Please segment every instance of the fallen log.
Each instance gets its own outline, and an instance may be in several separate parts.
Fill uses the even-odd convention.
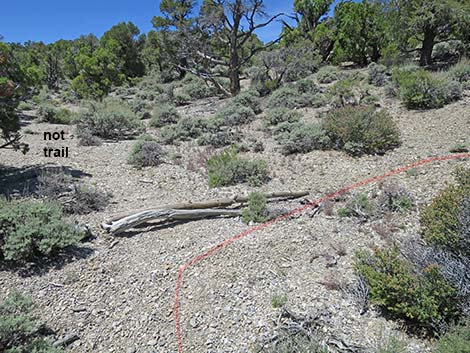
[[[194,220],[219,216],[234,217],[240,216],[241,211],[237,209],[226,209],[236,204],[241,204],[245,203],[249,200],[249,196],[233,196],[235,197],[198,202],[190,202],[171,205],[139,211],[133,213],[121,215],[113,218],[107,221],[102,224],[103,229],[112,234],[117,234],[153,220],[173,221],[176,220]],[[268,200],[277,199],[287,199],[303,197],[308,195],[308,192],[280,192],[278,193],[269,193],[264,195]]]

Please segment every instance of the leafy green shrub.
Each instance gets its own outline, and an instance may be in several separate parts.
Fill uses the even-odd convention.
[[[268,173],[267,162],[260,160],[251,161],[240,158],[234,149],[230,148],[225,150],[221,154],[211,157],[208,161],[209,186],[212,187],[229,186],[247,182],[253,186],[259,186],[268,180]]]
[[[372,100],[373,101],[377,99],[371,98],[370,87],[360,79],[352,75],[348,77],[337,82],[330,87],[329,86],[328,92],[331,98],[331,104],[335,107],[345,107],[349,105],[354,105],[366,104]]]
[[[466,322],[468,323],[455,327],[439,339],[433,351],[435,353],[470,353],[470,322]]]
[[[335,148],[344,150],[348,153],[355,156],[359,156],[363,154],[382,154],[391,149],[397,147],[400,143],[399,132],[398,128],[389,114],[384,110],[376,110],[372,107],[365,107],[363,106],[355,107],[351,107],[340,108],[329,112],[324,120],[323,127]]]
[[[18,109],[23,110],[29,110],[33,109],[33,104],[30,102],[25,101],[21,101],[18,106]]]
[[[76,120],[78,134],[86,131],[94,136],[107,139],[123,139],[136,136],[143,132],[144,127],[133,111],[127,106],[114,101],[106,101],[103,103],[90,103],[88,108],[83,110],[78,116]]]
[[[269,213],[267,207],[267,199],[262,193],[254,192],[249,195],[249,199],[247,204],[247,208],[242,211],[242,220],[247,224],[251,222],[258,223],[265,223],[268,219]]]
[[[385,84],[389,82],[388,69],[386,66],[374,63],[371,63],[368,68],[369,82],[370,83],[376,86],[381,87],[385,85]]]
[[[152,119],[149,124],[154,127],[161,127],[166,125],[173,124],[177,123],[180,118],[180,116],[175,107],[167,104],[163,104],[156,107],[152,114]]]
[[[56,124],[70,124],[72,120],[72,112],[66,109],[56,107],[48,103],[40,104],[38,111],[38,115],[42,121],[51,123]]]
[[[414,206],[414,202],[411,195],[404,188],[400,187],[396,184],[390,183],[392,184],[385,184],[382,188],[382,193],[379,198],[379,203],[383,211],[387,211],[405,213],[412,209]]]
[[[83,238],[83,235],[74,225],[64,222],[62,212],[60,206],[49,202],[27,201],[9,201],[0,198],[0,255],[6,260],[18,261],[31,259],[40,256],[50,256],[65,248],[75,245]]]
[[[18,292],[14,291],[0,304],[0,351],[7,353],[59,353],[64,351],[53,347],[51,343],[44,336],[44,328],[33,315],[34,304],[30,298],[23,295]]]
[[[182,94],[189,96],[192,99],[201,99],[215,96],[217,92],[216,92],[215,88],[207,85],[203,80],[199,79],[197,81],[189,83],[185,83],[183,87]]]
[[[160,141],[165,144],[170,144],[181,141],[186,141],[193,138],[197,138],[207,133],[214,133],[218,131],[224,122],[217,119],[189,118],[181,118],[176,124],[163,127],[160,133]]]
[[[446,73],[447,77],[452,81],[456,81],[460,83],[464,89],[470,89],[470,59],[463,59],[455,65],[450,68]]]
[[[392,77],[398,88],[398,94],[409,109],[433,109],[440,108],[449,103],[460,98],[461,94],[461,89],[460,84],[454,82],[448,79],[443,75],[434,75],[422,69],[414,71],[410,71],[402,69],[394,70]]]
[[[297,153],[307,153],[317,149],[322,150],[326,149],[330,147],[330,140],[323,129],[320,124],[308,124],[300,122],[292,123],[293,124],[286,123],[279,125],[281,132],[276,136],[276,140],[281,144],[281,152],[285,155]]]
[[[336,67],[332,66],[325,66],[321,68],[318,71],[315,76],[318,82],[321,83],[326,84],[331,83],[340,79],[341,75],[339,70]]]
[[[342,217],[355,217],[360,218],[367,219],[371,218],[375,216],[377,212],[377,206],[372,202],[371,202],[366,194],[360,193],[349,199],[344,207],[338,210],[338,214]]]
[[[138,167],[157,166],[163,163],[162,158],[164,154],[162,147],[158,143],[152,136],[148,135],[142,135],[138,140],[133,146],[130,154],[128,158],[128,162],[133,165]]]
[[[291,109],[305,107],[309,105],[308,98],[298,93],[300,92],[293,86],[283,86],[272,93],[268,99],[267,106],[272,109],[277,108],[287,108]]]
[[[470,240],[468,236],[469,224],[468,216],[470,204],[470,169],[457,169],[456,172],[457,185],[449,185],[437,195],[427,207],[425,207],[421,214],[422,235],[427,242],[433,245],[463,254],[468,257],[470,254]]]
[[[280,308],[284,306],[287,302],[287,296],[282,294],[275,294],[271,299],[271,303],[273,308]]]
[[[223,125],[230,126],[236,126],[244,124],[251,122],[255,119],[256,115],[252,108],[250,106],[246,106],[239,103],[230,103],[220,110],[216,115],[216,119],[223,120]]]
[[[142,119],[147,119],[150,117],[151,105],[148,101],[143,99],[137,98],[136,98],[129,102],[129,105],[132,111]]]
[[[197,141],[199,145],[206,146],[211,146],[215,148],[226,147],[224,146],[229,146],[239,141],[240,135],[230,129],[222,129],[215,132],[205,133],[200,136]]]
[[[232,103],[236,105],[238,104],[246,107],[250,107],[252,109],[255,114],[259,114],[262,112],[260,98],[259,99],[259,95],[256,91],[250,90],[248,91],[242,92],[232,99]]]
[[[284,122],[288,122],[291,123],[299,121],[302,115],[298,112],[297,111],[286,108],[275,108],[270,110],[269,109],[266,115],[266,123],[269,125],[277,125]]]
[[[437,266],[429,266],[420,273],[416,273],[412,265],[400,257],[397,250],[377,250],[372,254],[365,252],[359,252],[356,257],[355,267],[359,274],[364,278],[369,289],[369,294],[371,302],[377,305],[394,318],[401,319],[417,327],[434,332],[442,323],[451,322],[460,315],[457,292],[442,276]]]

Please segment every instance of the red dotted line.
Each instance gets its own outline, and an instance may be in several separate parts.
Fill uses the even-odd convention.
[[[221,243],[213,247],[206,252],[198,256],[179,268],[176,285],[174,307],[174,315],[176,326],[176,334],[179,353],[183,353],[183,343],[181,330],[180,313],[180,292],[184,273],[187,269],[208,257],[219,250],[259,230],[261,230],[273,224],[288,218],[293,215],[300,213],[310,208],[317,206],[323,202],[344,194],[351,190],[379,181],[393,175],[398,174],[417,167],[438,161],[442,161],[458,159],[470,158],[470,153],[460,154],[429,158],[417,162],[397,169],[392,170],[382,175],[374,177],[358,182],[334,192],[301,207],[291,211],[267,222],[251,228],[237,235],[227,239]]]

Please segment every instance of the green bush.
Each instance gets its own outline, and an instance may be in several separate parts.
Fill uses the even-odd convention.
[[[384,86],[389,82],[388,69],[386,66],[374,63],[371,63],[368,68],[369,82],[370,83],[376,86],[380,87]]]
[[[75,245],[83,238],[83,235],[75,226],[64,221],[62,212],[60,206],[50,202],[28,201],[10,201],[0,198],[0,255],[6,260],[18,261],[31,259],[35,257],[46,256],[50,256],[65,248]]]
[[[246,106],[239,103],[235,103],[231,102],[219,111],[216,115],[216,119],[223,121],[223,125],[230,126],[236,126],[245,124],[251,122],[255,119],[256,115],[252,108],[250,106]]]
[[[128,163],[137,167],[157,166],[163,163],[163,157],[164,153],[162,148],[152,136],[148,135],[142,135],[138,140],[133,146],[130,154],[128,158]]]
[[[265,122],[269,125],[277,125],[284,122],[288,122],[291,123],[299,121],[302,115],[298,112],[294,110],[287,108],[275,108],[267,111]]]
[[[18,292],[14,291],[0,304],[0,351],[7,353],[59,353],[64,351],[53,347],[49,340],[44,337],[44,328],[33,315],[34,304],[30,298],[23,295]]]
[[[372,107],[363,107],[365,106],[351,107],[340,108],[329,112],[324,120],[323,127],[335,148],[344,150],[348,153],[354,156],[359,156],[365,154],[382,154],[391,149],[395,148],[400,144],[399,131],[391,116],[384,110],[377,110]]]
[[[71,124],[73,114],[69,110],[62,108],[58,108],[48,103],[40,104],[38,111],[38,115],[42,121],[47,122],[54,124]]]
[[[411,264],[400,257],[397,250],[377,250],[372,254],[365,252],[359,252],[356,257],[355,267],[358,272],[365,280],[368,287],[370,300],[393,318],[402,319],[412,325],[432,332],[436,331],[441,324],[451,322],[460,316],[459,300],[457,290],[444,280],[437,266],[428,266],[421,273],[417,273]]]
[[[132,111],[142,119],[147,119],[150,117],[151,105],[147,100],[138,98],[136,98],[129,102],[129,105]]]
[[[123,139],[136,136],[144,131],[144,127],[134,112],[127,106],[114,101],[105,101],[103,104],[98,102],[90,103],[88,108],[83,110],[78,116],[76,120],[77,128],[79,134],[85,131],[97,137],[108,139]]]
[[[282,294],[275,294],[271,299],[271,303],[273,308],[280,308],[284,306],[287,302],[287,296]]]
[[[354,75],[348,77],[339,81],[334,84],[328,89],[328,93],[331,99],[330,103],[334,107],[345,107],[351,105],[370,104],[378,99],[370,94],[370,87],[359,78]]]
[[[340,79],[341,75],[339,69],[333,66],[325,66],[321,68],[318,71],[315,76],[318,82],[321,83],[326,84],[331,83]]]
[[[262,112],[260,98],[259,99],[259,95],[256,91],[250,90],[248,91],[242,92],[232,99],[232,103],[236,105],[238,104],[243,106],[250,107],[253,111],[255,114],[259,114]]]
[[[262,193],[254,192],[249,195],[249,199],[247,204],[247,208],[242,211],[242,220],[247,224],[251,222],[258,223],[265,223],[268,219],[269,213],[267,207],[267,199]]]
[[[470,89],[470,60],[468,59],[462,59],[460,62],[450,68],[449,69],[446,73],[447,77],[452,81],[456,81],[460,83],[465,89]]]
[[[176,124],[163,127],[160,133],[160,141],[165,144],[171,144],[182,141],[186,141],[190,139],[198,138],[208,133],[214,133],[218,131],[224,122],[217,119],[191,118],[182,118]]]
[[[466,324],[455,327],[439,339],[433,351],[435,353],[470,353],[470,322],[467,322]]]
[[[434,75],[422,69],[411,71],[403,68],[394,70],[392,77],[398,88],[398,94],[408,108],[413,109],[434,109],[443,107],[446,104],[458,99],[461,95],[461,89],[460,84],[454,82],[448,79],[443,75]]]
[[[180,118],[180,116],[175,107],[167,104],[162,104],[155,108],[152,114],[152,119],[149,124],[154,127],[161,127],[166,125],[173,124],[177,123]]]
[[[300,153],[307,153],[317,149],[320,150],[329,149],[331,141],[320,124],[308,124],[300,122],[292,123],[293,124],[286,123],[279,125],[281,132],[276,136],[276,140],[281,144],[281,152],[285,155]]]
[[[201,99],[215,96],[217,92],[215,88],[207,85],[203,80],[198,79],[194,82],[186,83],[183,87],[182,94],[188,96],[192,99]]]
[[[349,199],[344,207],[339,209],[338,212],[339,216],[344,217],[354,217],[367,219],[375,216],[377,212],[377,207],[374,203],[370,201],[367,195],[360,193]]]
[[[224,150],[221,154],[211,157],[208,162],[209,186],[214,187],[229,186],[247,182],[252,186],[258,186],[264,183],[268,180],[268,171],[267,162],[260,160],[251,161],[240,158],[237,153],[233,148]]]
[[[80,129],[77,129],[77,133],[78,143],[79,146],[99,146],[103,143],[102,139],[96,136],[95,137],[91,131],[91,130],[84,128]]]
[[[297,89],[290,85],[288,86],[284,86],[274,91],[268,99],[267,103],[267,107],[272,109],[277,108],[287,108],[292,109],[304,107],[308,106],[309,104],[307,97],[301,95]]]
[[[230,129],[221,129],[215,132],[205,133],[200,136],[197,141],[199,145],[204,146],[211,146],[215,148],[218,148],[232,145],[240,140],[239,134],[235,132]]]
[[[421,214],[422,235],[427,242],[435,246],[448,249],[466,256],[470,256],[470,241],[468,234],[470,225],[468,217],[470,204],[470,169],[465,169],[457,169],[455,173],[457,181],[457,185],[449,185],[437,195],[427,207],[425,207]]]
[[[29,110],[33,109],[33,104],[30,102],[25,101],[21,101],[18,106],[18,109],[23,110]]]

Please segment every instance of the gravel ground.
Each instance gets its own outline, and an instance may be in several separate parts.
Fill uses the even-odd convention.
[[[173,311],[175,286],[178,267],[228,238],[249,228],[238,219],[214,219],[182,224],[165,228],[150,228],[113,237],[102,232],[99,225],[110,216],[124,212],[187,200],[202,200],[249,192],[254,189],[244,185],[227,188],[209,189],[206,176],[196,164],[208,151],[191,143],[167,148],[171,154],[180,154],[182,158],[155,168],[134,169],[125,162],[133,142],[106,143],[98,147],[77,147],[72,127],[29,122],[27,128],[39,134],[26,134],[24,139],[32,149],[27,155],[0,150],[0,165],[19,168],[48,164],[63,165],[90,175],[88,182],[113,194],[112,204],[103,212],[80,218],[92,226],[95,237],[74,253],[74,259],[63,259],[34,272],[0,270],[0,301],[14,288],[29,294],[38,304],[37,315],[61,337],[74,332],[81,338],[69,347],[69,352],[177,352]],[[310,210],[243,238],[190,268],[185,273],[181,294],[181,323],[185,352],[252,352],[260,340],[271,336],[280,311],[272,307],[271,300],[274,295],[286,296],[288,308],[299,313],[324,312],[324,332],[352,344],[374,348],[389,331],[401,336],[399,324],[384,319],[373,308],[362,315],[358,306],[343,288],[354,281],[352,262],[355,251],[406,239],[417,232],[419,207],[428,202],[451,178],[451,171],[458,165],[470,166],[469,159],[435,163],[419,168],[416,174],[402,174],[390,178],[410,192],[419,206],[408,215],[395,215],[387,222],[395,227],[389,236],[378,235],[373,222],[363,224],[322,211],[313,218]],[[427,157],[447,155],[450,148],[458,143],[470,143],[470,91],[463,100],[435,111],[409,112],[394,100],[383,100],[380,105],[389,109],[400,126],[403,145],[383,156],[350,157],[337,151],[315,151],[304,155],[284,157],[278,152],[274,140],[258,129],[262,124],[258,121],[247,127],[244,134],[264,143],[266,151],[246,156],[268,160],[272,179],[261,191],[309,190],[311,200],[350,184]],[[65,160],[42,157],[42,149],[48,145],[69,146],[72,155]],[[204,115],[206,111],[214,111],[219,103],[206,101],[182,109],[181,113],[189,116]],[[428,343],[413,337],[405,337],[409,352],[427,352]],[[42,140],[43,131],[66,131],[66,140],[51,143]],[[278,208],[289,209],[301,206],[298,200],[275,204]],[[317,110],[305,109],[305,120],[315,119]],[[378,192],[378,185],[370,185],[358,191]]]

